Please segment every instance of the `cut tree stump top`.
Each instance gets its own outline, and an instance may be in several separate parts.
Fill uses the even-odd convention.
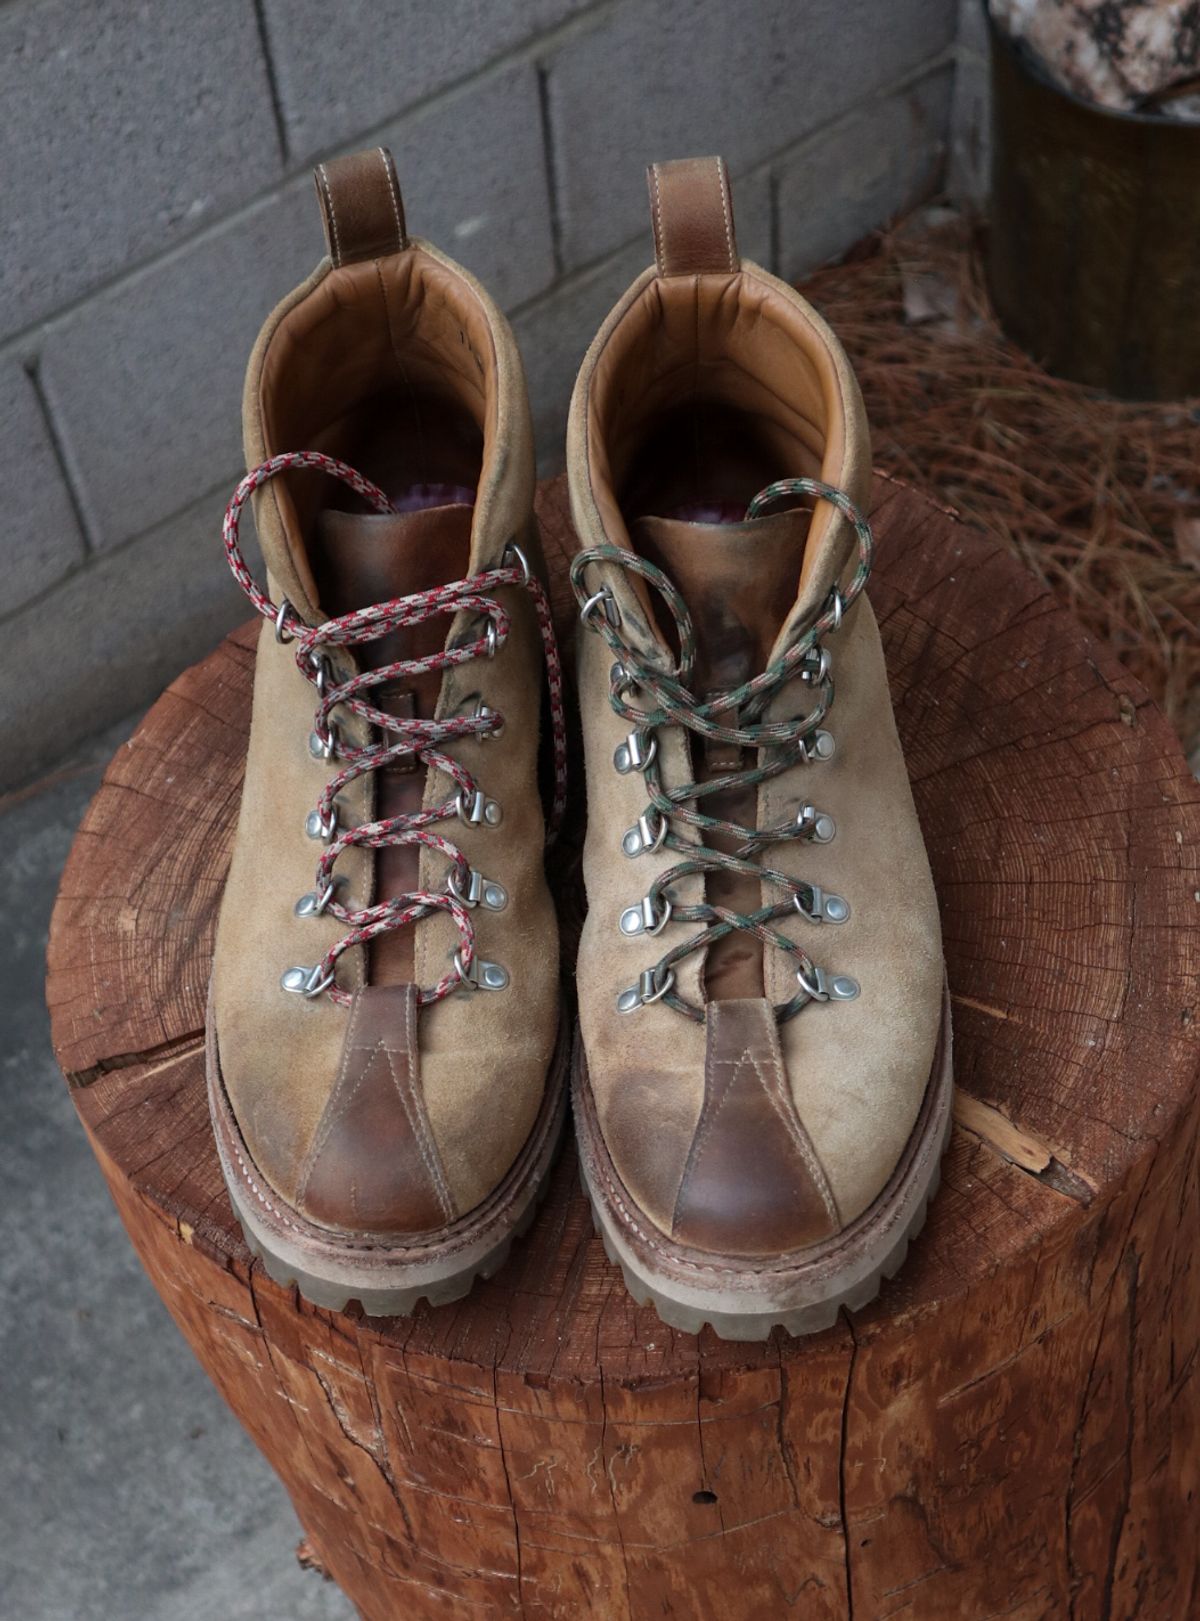
[[[900,1276],[854,1323],[860,1345],[886,1321],[933,1308],[1055,1234],[1061,1238],[1169,1132],[1193,1092],[1200,908],[1200,798],[1172,732],[1139,686],[1008,553],[910,490],[882,479],[876,484],[877,567],[869,589],[882,630],[896,712],[940,901],[955,1025],[956,1129],[927,1229]],[[56,1054],[106,1169],[221,1268],[257,1280],[222,1183],[204,1099],[203,1024],[213,933],[239,804],[257,622],[240,629],[171,686],[113,760],[68,859],[51,928],[47,990]],[[681,1378],[820,1355],[828,1337],[744,1346],[676,1333],[633,1304],[593,1234],[568,1150],[538,1222],[504,1269],[460,1304],[356,1328],[416,1355],[479,1367],[482,1389],[511,1371],[531,1389],[558,1376],[604,1381],[609,1408],[622,1381]],[[561,633],[569,641],[575,612],[565,574],[573,544],[561,479],[542,488],[540,508]],[[578,891],[562,881],[569,934]],[[583,769],[575,762],[577,848]]]

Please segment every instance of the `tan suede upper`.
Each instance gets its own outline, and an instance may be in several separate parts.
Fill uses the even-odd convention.
[[[395,240],[347,207],[363,251],[325,261],[268,317],[250,360],[243,403],[247,465],[284,451],[318,449],[351,461],[367,430],[413,481],[421,480],[425,402],[443,402],[469,425],[482,446],[470,537],[469,572],[498,567],[510,542],[518,541],[535,573],[544,570],[532,512],[535,460],[523,372],[508,324],[477,282],[430,244],[405,237],[400,214]],[[458,1216],[478,1205],[507,1172],[538,1115],[557,1033],[559,992],[556,919],[543,870],[544,826],[537,781],[543,657],[533,602],[520,587],[498,590],[513,627],[498,655],[449,669],[441,681],[438,716],[462,714],[480,700],[505,718],[503,738],[459,739],[445,746],[503,809],[500,825],[437,824],[476,870],[508,891],[503,911],[473,910],[477,955],[507,968],[505,991],[459,991],[415,1013],[416,1057],[395,1089],[394,1108],[422,1115],[406,1128],[419,1149],[438,1199],[396,1193],[396,1207]],[[314,964],[346,928],[330,917],[296,918],[295,900],[313,887],[320,846],[305,833],[305,819],[337,765],[312,758],[308,745],[316,700],[313,688],[267,622],[260,636],[243,800],[215,948],[213,995],[221,1077],[257,1171],[289,1205],[302,1198],[319,1151],[336,1139],[348,1184],[341,1202],[325,1161],[320,1201],[306,1214],[331,1228],[380,1225],[355,1219],[354,1156],[371,1156],[372,1115],[340,1102],[336,1121],[326,1116],[340,1073],[356,1049],[347,1045],[348,1011],[325,996],[308,999],[281,991],[280,975],[291,964]],[[256,496],[255,514],[274,601],[285,595],[311,625],[323,619],[309,548],[328,482],[309,472],[271,481]],[[448,971],[459,935],[440,912],[416,924],[411,956],[414,983],[430,987]],[[370,1047],[357,1059],[369,1079],[373,1052],[401,1054],[413,998],[397,994],[391,1005],[376,997]],[[357,908],[380,898],[375,853],[350,849],[336,863]],[[370,821],[376,784],[369,773],[340,794],[343,826]],[[361,946],[339,959],[337,983],[351,992],[365,984],[371,969]],[[420,858],[420,886],[444,891],[449,865],[444,855],[425,849]],[[454,798],[456,784],[430,769],[423,796],[427,808]],[[474,619],[463,613],[437,622],[443,646],[467,638]],[[377,1164],[370,1177],[374,1210],[388,1207]],[[357,667],[353,650],[339,650],[334,665],[339,678]],[[338,718],[356,742],[367,741],[361,724]]]
[[[598,633],[580,632],[579,687],[587,767],[588,828],[584,862],[589,909],[578,964],[580,1020],[597,1115],[615,1169],[645,1217],[678,1242],[747,1254],[779,1248],[779,1234],[821,1236],[817,1198],[829,1191],[835,1228],[858,1217],[884,1188],[912,1131],[925,1092],[938,1036],[943,974],[937,905],[890,704],[878,627],[865,597],[828,638],[836,695],[826,726],[837,744],[832,760],[797,765],[758,788],[757,826],[774,826],[810,802],[836,819],[836,838],[823,845],[797,839],[770,847],[770,864],[846,897],[849,921],[815,925],[794,912],[777,926],[831,972],[853,976],[862,988],[856,1000],[810,1003],[768,1042],[753,1002],[727,1002],[726,1053],[714,1072],[714,1018],[696,1024],[662,1002],[619,1015],[617,996],[698,925],[672,920],[656,938],[621,935],[617,919],[681,856],[665,848],[630,859],[621,850],[622,835],[649,805],[643,778],[614,770],[614,751],[630,730],[608,701],[613,655]],[[694,414],[699,477],[723,443],[704,426],[704,411],[737,412],[771,469],[762,482],[793,476],[819,476],[865,508],[871,489],[870,445],[861,396],[843,349],[823,320],[793,289],[745,259],[726,266],[719,214],[718,227],[678,248],[681,266],[649,268],[619,301],[586,354],[572,402],[567,449],[572,508],[581,547],[631,545],[630,530],[653,537],[654,524],[633,506],[639,461],[669,415],[683,422],[676,440],[687,459],[689,412]],[[792,1177],[796,1218],[790,1227],[775,1213],[737,1246],[729,1222],[680,1226],[681,1197],[694,1187],[698,1154],[724,1170],[705,1181],[707,1207],[738,1203],[731,1167],[744,1161],[746,1122],[728,1126],[729,1152],[712,1162],[714,1137],[726,1130],[724,1079],[740,1053],[759,1064],[763,1143],[788,1132],[797,1152],[780,1174]],[[809,525],[798,529],[793,605],[775,639],[778,654],[854,569],[853,528],[831,504],[818,502]],[[621,612],[621,636],[666,669],[673,660],[659,603],[629,571],[601,561],[588,570],[589,591],[608,585]],[[696,779],[700,744],[681,727],[663,727],[655,733],[664,788]],[[767,947],[761,965],[767,1003],[783,1004],[796,994],[795,961]],[[691,1002],[705,1001],[705,963],[693,954],[676,966],[677,988]],[[809,690],[793,682],[775,697],[770,714],[785,719],[809,708]],[[676,904],[695,902],[707,880],[696,875],[671,887]],[[780,1107],[768,1071],[782,1063],[791,1108]],[[663,489],[675,483],[668,450],[650,461]],[[754,579],[753,524],[746,526],[745,568]],[[802,1185],[796,1167],[811,1148],[817,1162]],[[762,904],[779,897],[774,886],[761,886]],[[697,833],[677,822],[673,831],[693,840]]]

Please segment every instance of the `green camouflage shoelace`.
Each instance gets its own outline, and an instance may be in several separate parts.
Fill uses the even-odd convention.
[[[821,837],[821,824],[832,825],[810,804],[779,825],[762,829],[716,818],[698,807],[708,797],[761,784],[803,761],[821,758],[826,735],[818,731],[835,698],[829,658],[820,640],[837,628],[866,585],[873,561],[874,539],[867,520],[843,491],[815,479],[793,478],[771,484],[754,497],[745,514],[749,521],[783,498],[808,496],[828,500],[852,523],[858,539],[858,566],[845,592],[835,585],[823,609],[764,671],[738,687],[701,701],[690,689],[696,654],[695,628],[681,594],[663,571],[631,551],[607,544],[580,552],[571,566],[571,581],[586,625],[600,634],[616,658],[610,677],[611,706],[634,728],[617,753],[618,770],[641,770],[650,800],[646,811],[622,841],[628,855],[663,846],[685,858],[657,876],[637,910],[644,926],[626,931],[657,934],[669,919],[702,925],[694,935],[667,951],[617,1003],[622,1012],[660,1000],[695,1022],[705,1022],[705,1007],[691,1003],[675,989],[674,966],[737,928],[796,959],[799,992],[773,1010],[781,1023],[791,1018],[811,1001],[857,995],[855,981],[829,979],[806,952],[772,924],[796,910],[811,919],[822,898],[817,888],[754,859],[766,846],[794,839]],[[674,623],[680,651],[673,670],[643,654],[619,635],[620,615],[609,587],[588,593],[584,573],[594,563],[611,564],[639,575],[659,594]],[[705,739],[756,752],[757,764],[747,769],[666,789],[661,781],[655,732],[676,725]],[[721,869],[779,886],[783,898],[743,914],[704,902],[686,906],[670,900],[670,886],[685,878]],[[763,720],[763,715],[777,693],[797,677],[815,688],[812,711],[797,719]],[[698,841],[707,830],[742,841],[730,854]],[[647,694],[651,707],[639,710],[628,699],[634,690]],[[676,823],[699,831],[691,840],[675,830]]]

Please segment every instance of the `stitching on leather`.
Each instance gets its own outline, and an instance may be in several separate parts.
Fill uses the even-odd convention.
[[[661,203],[660,170],[656,163],[651,169],[654,186],[654,231],[656,254],[656,261],[659,274],[663,276],[667,275],[665,234]]]
[[[397,195],[396,182],[393,167],[384,148],[377,148],[384,166],[397,232],[397,249],[402,249],[405,244],[405,233],[401,218],[399,200]]]
[[[335,1084],[303,1164],[295,1198],[296,1206],[301,1206],[306,1195],[310,1178],[316,1163],[327,1142],[337,1117],[336,1105],[342,1105],[341,1093],[348,1075],[349,1056],[354,1045],[361,1009],[361,1000],[356,994],[343,1043]]]
[[[658,1241],[642,1228],[606,1167],[591,1153],[589,1159],[608,1193],[612,1206],[621,1216],[628,1229],[650,1249],[662,1255],[671,1266],[697,1273],[706,1273],[724,1277],[740,1278],[747,1269],[741,1266],[698,1263],[672,1253],[668,1245]],[[755,1275],[762,1278],[787,1277],[805,1269],[806,1263],[801,1261],[790,1265],[778,1265],[765,1268],[754,1268]],[[822,1250],[821,1261],[824,1265],[836,1260],[847,1249],[852,1248],[857,1239],[855,1234],[828,1250]],[[884,1235],[895,1226],[900,1216],[898,1205],[880,1226],[879,1232]],[[927,1192],[921,1203],[927,1205],[929,1196]]]
[[[483,1222],[464,1217],[465,1230],[460,1237],[449,1242],[441,1238],[422,1240],[418,1235],[398,1246],[367,1239],[357,1240],[346,1235],[338,1235],[338,1248],[360,1254],[389,1258],[399,1252],[404,1254],[434,1251],[443,1256],[456,1254],[481,1241],[488,1232],[504,1227],[509,1209],[518,1202],[522,1180],[517,1178],[505,1204],[499,1205]],[[239,1131],[224,1090],[214,1032],[210,1023],[205,1046],[211,1041],[212,1061],[215,1066],[224,1110],[229,1111],[231,1118],[220,1116],[221,1138],[232,1153],[244,1177],[243,1187],[251,1190],[259,1203],[282,1224],[309,1240],[316,1230],[311,1223],[293,1220],[262,1194],[255,1178],[262,1175],[241,1148]],[[553,1101],[568,1055],[561,1025],[539,1118],[518,1162],[530,1157],[535,1161],[544,1153],[558,1114]]]
[[[377,1046],[351,1087],[344,1093],[336,1089],[330,1099],[320,1125],[311,1158],[307,1166],[302,1186],[298,1189],[296,1202],[298,1207],[302,1204],[311,1175],[322,1155],[334,1128],[344,1120],[356,1096],[366,1080],[371,1060],[379,1050]],[[359,1053],[366,1048],[358,1048]]]
[[[366,1073],[364,1069],[347,1092],[335,1091],[328,1103],[320,1124],[310,1159],[306,1167],[303,1184],[298,1188],[296,1202],[299,1207],[305,1196],[311,1175],[322,1155],[334,1128],[344,1119],[355,1097],[364,1084]]]
[[[842,1225],[827,1179],[813,1148],[800,1122],[788,1108],[789,1099],[785,1100],[786,1079],[773,1050],[771,1054],[771,1069],[780,1091],[773,1090],[767,1083],[756,1056],[748,1046],[741,1061],[749,1059],[763,1090],[803,1161],[828,1215],[836,1229]]]
[[[237,1143],[231,1141],[230,1146],[245,1179],[245,1184],[263,1207],[284,1225],[297,1232],[303,1231],[299,1224],[292,1220],[264,1196],[255,1180],[252,1167],[248,1165]]]
[[[425,1108],[423,1096],[418,1097],[414,1069],[414,1057],[419,1051],[415,1025],[416,1015],[416,994],[410,989],[405,1001],[405,1036],[408,1059],[407,1076],[415,1107],[419,1115],[420,1135],[428,1142],[433,1179],[443,1205],[443,1210],[447,1219],[453,1219],[455,1209],[437,1147],[432,1134]]]
[[[332,255],[335,266],[340,266],[342,262],[339,233],[336,212],[325,166],[322,162],[317,169],[325,199],[330,224]]]
[[[406,1096],[392,1061],[394,1055],[383,1033],[371,1049],[355,1040],[361,998],[357,996],[346,1037],[336,1084],[308,1155],[296,1198],[297,1206],[302,1205],[313,1172],[336,1126],[345,1119],[354,1100],[368,1078],[372,1066],[381,1053],[385,1055],[394,1088],[403,1108],[417,1149],[445,1216],[451,1220],[454,1211],[441,1167],[431,1156],[432,1140],[426,1137],[423,1121],[413,1113],[418,1100]],[[406,1051],[415,1051],[412,1023],[414,1002],[410,995],[405,1002]],[[351,1051],[360,1055],[361,1068],[357,1078],[348,1090],[344,1090]]]
[[[684,1184],[703,1155],[704,1147],[711,1136],[716,1122],[724,1108],[733,1089],[733,1081],[734,1077],[728,1082],[697,1135],[694,1145],[695,1159],[689,1166],[685,1175]],[[680,1197],[682,1197],[684,1183],[681,1184]],[[721,1067],[719,1063],[716,1067]]]
[[[678,1219],[679,1207],[691,1177],[702,1157],[704,1146],[737,1080],[737,1072],[748,1060],[760,1086],[802,1160],[827,1213],[836,1229],[842,1224],[823,1170],[798,1120],[793,1119],[784,1102],[785,1076],[773,1046],[769,1048],[771,1071],[776,1087],[770,1086],[751,1044],[746,1044],[739,1058],[715,1058],[707,1061],[713,1069],[732,1068],[733,1073],[719,1101],[702,1124],[693,1143],[677,1197],[674,1219]],[[712,1041],[715,1048],[719,1038],[721,1012],[720,1003],[711,1003],[707,1014],[713,1023]]]
[[[396,1071],[393,1048],[385,1046],[390,1074],[402,1104],[423,1163],[438,1197],[446,1220],[454,1219],[455,1210],[438,1152],[427,1119],[422,1098],[418,1096],[413,1070],[412,1055],[417,1052],[415,1028],[415,995],[410,992],[405,999],[406,1087],[402,1085]]]
[[[683,1203],[693,1175],[702,1157],[705,1144],[711,1134],[712,1129],[732,1090],[732,1082],[728,1083],[719,1100],[709,1113],[708,1062],[706,1058],[705,1097],[696,1134],[691,1144],[677,1193],[672,1216],[672,1230],[679,1221]],[[709,1004],[709,1015],[713,1023],[712,1039],[714,1047],[718,1039],[719,1003]],[[719,1060],[712,1064],[713,1068],[719,1068]]]
[[[775,1085],[774,1091],[768,1084],[759,1065],[758,1058],[748,1045],[742,1060],[749,1058],[759,1082],[807,1167],[828,1214],[836,1228],[841,1226],[840,1215],[833,1198],[827,1177],[794,1107],[774,1032],[768,1034],[767,1052]]]
[[[416,1102],[402,1084],[394,1063],[394,1053],[382,1036],[371,1056],[370,1063],[382,1051],[386,1058],[389,1072],[395,1091],[403,1109],[414,1142],[428,1178],[435,1191],[444,1216],[448,1214],[440,1185],[440,1179],[430,1157],[419,1120]]]
[[[457,1254],[484,1240],[491,1231],[501,1229],[508,1225],[508,1211],[519,1202],[523,1187],[516,1185],[510,1198],[483,1222],[472,1224],[462,1236],[450,1241],[437,1237],[422,1239],[417,1235],[397,1246],[367,1240],[361,1241],[340,1233],[335,1235],[321,1230],[320,1236],[325,1239],[336,1236],[338,1247],[358,1254],[388,1257],[399,1251],[405,1254],[428,1250],[446,1256]],[[256,1174],[253,1164],[246,1159],[236,1141],[231,1138],[228,1144],[245,1178],[244,1185],[250,1189],[260,1204],[282,1224],[308,1240],[315,1230],[312,1223],[294,1221],[263,1195],[254,1179]],[[544,1152],[556,1112],[552,1108],[546,1117],[545,1127],[534,1147],[534,1158]],[[549,1165],[543,1168],[543,1175],[548,1173]]]
[[[643,1229],[605,1157],[607,1153],[598,1125],[591,1118],[590,1084],[585,1074],[576,1077],[575,1115],[582,1161],[600,1179],[614,1212],[619,1214],[628,1230],[671,1266],[695,1273],[704,1273],[740,1279],[746,1268],[694,1262],[671,1252],[676,1246],[657,1240]],[[835,1244],[821,1250],[821,1265],[836,1264],[842,1254],[853,1247],[864,1228],[861,1216],[845,1230]],[[927,1086],[939,1086],[944,1065],[948,1000],[943,1005],[942,1021]],[[901,1203],[897,1198],[912,1170],[912,1163],[905,1166],[892,1196],[893,1204],[886,1220],[879,1224],[878,1233],[884,1236],[894,1229],[901,1215]],[[802,1262],[753,1268],[757,1278],[790,1278],[811,1263]],[[922,1209],[929,1207],[928,1189],[919,1203]],[[929,1104],[928,1097],[918,1116],[918,1126]],[[920,1157],[921,1144],[912,1158]],[[932,1112],[936,1114],[936,1099]]]
[[[716,160],[718,183],[725,228],[726,241],[729,255],[729,270],[734,273],[737,268],[736,254],[733,235],[727,172],[723,158],[718,156]]]

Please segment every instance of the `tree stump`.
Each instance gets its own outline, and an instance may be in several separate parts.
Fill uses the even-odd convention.
[[[535,1228],[500,1274],[459,1304],[380,1323],[316,1309],[271,1282],[248,1256],[223,1187],[206,1112],[202,1036],[212,934],[237,808],[248,721],[254,627],[243,628],[172,685],[112,763],[74,843],[53,920],[47,985],[57,1054],[131,1240],[187,1340],[290,1491],[314,1559],[368,1617],[826,1618],[1193,1617],[1197,1614],[1199,1308],[1196,1067],[1200,797],[1170,730],[1141,690],[1007,554],[909,490],[881,480],[876,491],[879,564],[870,590],[882,625],[900,726],[941,901],[955,1022],[956,1130],[928,1227],[905,1268],[874,1306],[816,1338],[744,1346],[675,1333],[630,1300],[593,1233],[569,1149]],[[569,630],[568,523],[561,484],[542,490],[542,513],[563,628]]]

